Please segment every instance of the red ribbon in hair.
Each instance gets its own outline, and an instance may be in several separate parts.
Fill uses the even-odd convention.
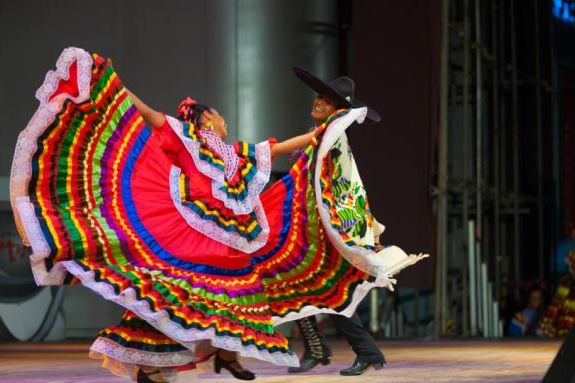
[[[193,111],[192,107],[196,104],[197,104],[197,101],[189,97],[187,97],[182,101],[181,101],[178,107],[177,112],[177,117],[186,122],[191,123],[193,122]]]

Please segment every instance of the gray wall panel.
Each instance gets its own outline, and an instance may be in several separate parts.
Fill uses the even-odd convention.
[[[326,78],[333,78],[337,72],[337,36],[335,27],[337,16],[334,1],[324,0],[237,0],[174,0],[163,2],[148,0],[133,1],[103,0],[96,4],[83,0],[20,1],[0,0],[0,113],[3,117],[0,139],[4,146],[0,153],[0,176],[8,176],[15,141],[19,131],[25,127],[37,104],[33,96],[47,71],[53,67],[61,50],[68,46],[78,46],[113,59],[117,71],[127,86],[152,106],[172,115],[179,100],[187,95],[214,106],[227,118],[232,140],[239,138],[256,142],[271,136],[285,138],[303,131],[310,125],[309,110],[313,94],[292,75],[291,67],[296,64],[307,66]],[[280,167],[286,169],[287,165],[283,162]]]

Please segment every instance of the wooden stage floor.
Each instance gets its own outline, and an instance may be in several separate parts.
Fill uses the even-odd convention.
[[[480,340],[452,341],[379,341],[388,363],[385,369],[376,372],[372,370],[360,377],[343,377],[338,374],[339,369],[347,367],[353,362],[354,355],[344,342],[335,340],[330,343],[334,352],[333,362],[327,366],[320,366],[306,374],[288,375],[285,368],[250,359],[243,362],[245,366],[256,372],[258,376],[256,381],[270,383],[290,382],[305,383],[355,382],[360,383],[398,382],[405,383],[438,382],[482,382],[531,383],[540,382],[560,346],[561,341],[535,340],[522,340],[484,341]],[[0,383],[62,383],[66,382],[83,383],[118,383],[129,381],[111,375],[96,362],[87,358],[88,344],[0,344]],[[199,382],[224,383],[239,382],[226,372],[218,375],[210,371],[211,363],[203,366],[205,370],[199,377]],[[185,379],[178,379],[178,383],[185,383]]]

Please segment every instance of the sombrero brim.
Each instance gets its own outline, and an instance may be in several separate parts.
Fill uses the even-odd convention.
[[[367,107],[367,114],[366,118],[372,122],[376,123],[381,121],[381,118],[378,112],[361,101],[359,99],[355,98],[353,107]]]
[[[351,108],[356,107],[368,107],[367,119],[373,122],[377,122],[381,121],[380,115],[373,109],[356,99],[350,102],[327,83],[317,77],[303,67],[294,66],[293,69],[295,75],[313,90],[317,93],[325,95],[337,103],[339,107]]]

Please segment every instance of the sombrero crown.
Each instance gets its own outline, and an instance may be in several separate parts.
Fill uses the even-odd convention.
[[[338,108],[347,108],[362,107],[366,106],[368,108],[367,119],[373,122],[379,122],[381,119],[380,115],[373,109],[365,105],[354,97],[355,89],[355,84],[353,80],[346,76],[341,76],[327,83],[320,79],[305,68],[296,66],[292,68],[296,76],[311,88],[318,93],[326,96],[335,102]]]

